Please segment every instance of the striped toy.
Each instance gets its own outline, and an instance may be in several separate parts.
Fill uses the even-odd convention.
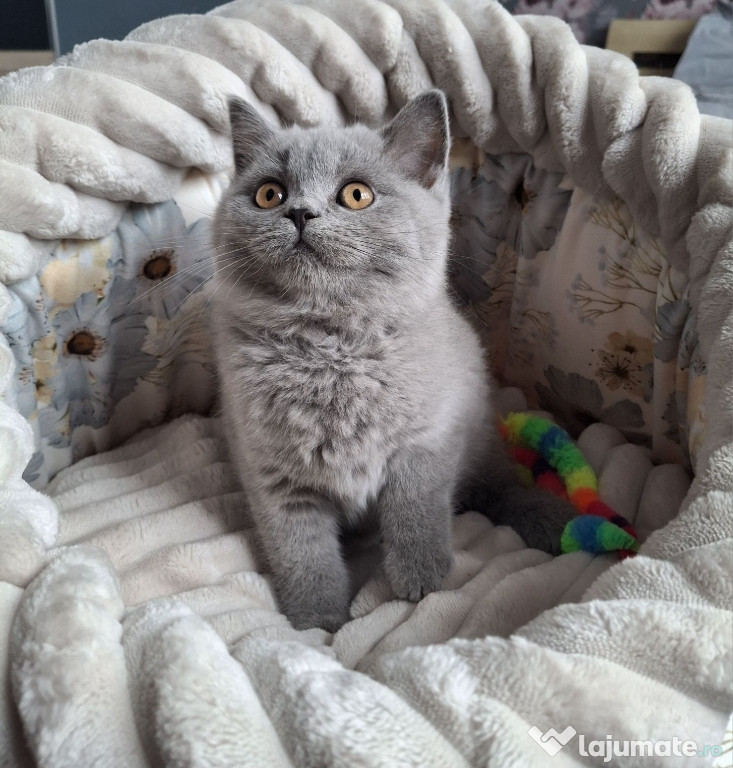
[[[634,528],[625,518],[615,512],[598,497],[598,484],[596,476],[566,431],[547,419],[526,413],[511,413],[498,424],[501,435],[525,485],[534,484],[570,501],[578,509],[579,515],[567,523],[561,538],[561,551],[565,553],[581,550],[596,554],[616,551],[621,559],[636,554],[639,544]]]

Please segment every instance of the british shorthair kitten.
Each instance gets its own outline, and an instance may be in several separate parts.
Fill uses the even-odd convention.
[[[232,99],[230,110],[236,172],[216,214],[217,285],[213,323],[225,422],[231,454],[242,480],[263,555],[272,574],[281,608],[296,628],[319,626],[334,632],[348,619],[349,580],[340,545],[340,531],[371,516],[379,523],[386,575],[396,596],[414,601],[439,588],[451,565],[451,520],[458,504],[485,512],[495,523],[512,525],[530,546],[556,552],[563,526],[574,513],[568,504],[544,493],[519,486],[497,436],[488,377],[478,337],[451,301],[446,278],[449,246],[448,111],[443,94],[433,90],[414,99],[381,131],[357,124],[346,128],[273,129],[246,103]]]

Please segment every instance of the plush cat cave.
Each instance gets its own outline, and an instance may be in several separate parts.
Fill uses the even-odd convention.
[[[566,25],[549,17],[513,17],[493,2],[304,2],[231,3],[204,15],[173,16],[141,26],[122,42],[93,40],[49,67],[23,70],[0,80],[0,681],[0,764],[16,766],[469,766],[547,765],[547,730],[568,738],[551,765],[575,765],[582,742],[694,740],[698,746],[730,744],[733,563],[733,226],[730,121],[699,115],[691,90],[676,81],[640,77],[621,55],[578,45]],[[224,449],[212,360],[210,220],[231,168],[227,97],[239,95],[274,124],[385,124],[407,100],[432,87],[443,89],[451,106],[452,280],[457,295],[490,347],[500,412],[532,412],[565,428],[596,475],[601,500],[632,525],[641,545],[633,557],[575,551],[555,557],[526,547],[515,532],[471,511],[454,518],[454,565],[442,588],[416,604],[395,599],[379,567],[367,572],[341,631],[295,630],[278,610],[268,574],[258,565],[239,481]]]

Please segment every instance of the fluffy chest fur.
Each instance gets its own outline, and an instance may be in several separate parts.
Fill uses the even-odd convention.
[[[300,326],[283,332],[231,330],[230,358],[225,362],[238,406],[234,418],[246,450],[246,465],[253,467],[255,475],[278,475],[278,482],[309,487],[337,501],[340,509],[350,516],[364,510],[378,496],[387,462],[398,446],[427,427],[419,398],[414,398],[414,366],[407,339],[384,330],[358,336],[332,330]]]

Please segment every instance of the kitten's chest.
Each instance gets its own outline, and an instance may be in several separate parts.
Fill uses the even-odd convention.
[[[332,437],[355,437],[371,424],[395,416],[395,405],[402,387],[400,371],[394,352],[388,345],[377,341],[358,347],[343,344],[338,339],[327,337],[318,343],[297,337],[293,339],[272,341],[249,354],[250,379],[260,396],[267,398],[267,409],[275,419],[284,420],[296,429],[300,424],[309,429],[316,428]]]
[[[410,428],[410,413],[403,372],[392,349],[378,342],[354,348],[327,338],[318,343],[301,339],[272,342],[246,350],[241,373],[252,443],[259,450],[254,462],[275,458],[284,474],[294,483],[319,488],[330,497],[339,499],[343,510],[349,515],[362,513],[378,495],[384,480],[387,463],[399,441]]]
[[[301,460],[315,469],[347,469],[357,465],[378,465],[382,457],[391,451],[395,435],[404,430],[410,418],[406,376],[395,345],[386,340],[377,338],[362,344],[345,343],[337,337],[325,336],[316,340],[309,338],[270,339],[246,350],[245,369],[256,417],[284,441],[283,450],[294,451]]]

